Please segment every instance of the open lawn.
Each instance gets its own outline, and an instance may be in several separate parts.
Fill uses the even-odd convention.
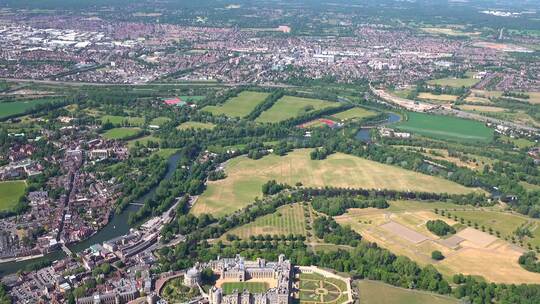
[[[263,216],[250,223],[234,229],[226,234],[236,235],[242,239],[247,239],[251,236],[262,235],[287,235],[291,234],[298,235],[306,235],[306,227],[305,223],[306,219],[304,215],[304,210],[301,204],[293,204],[280,207],[275,213]]]
[[[210,123],[206,123],[194,121],[188,121],[181,124],[177,127],[177,129],[182,130],[191,129],[189,128],[198,129],[212,129],[216,126],[214,124]]]
[[[120,140],[128,138],[135,136],[142,131],[138,128],[132,128],[122,127],[120,128],[114,128],[106,131],[103,135],[105,138],[113,140]]]
[[[205,98],[205,96],[180,96],[180,99],[183,101],[194,103],[198,103],[199,102]]]
[[[6,181],[4,182],[0,182],[0,211],[8,211],[13,209],[17,204],[20,198],[24,195],[26,187],[26,181]]]
[[[116,126],[124,125],[135,126],[141,126],[145,123],[145,119],[141,117],[117,116],[111,115],[105,115],[100,117],[102,124],[109,122]]]
[[[382,282],[362,280],[358,284],[360,298],[360,304],[458,304],[458,299],[443,296],[432,293],[395,287]]]
[[[474,85],[480,81],[479,79],[475,79],[471,77],[463,78],[454,78],[450,77],[448,78],[444,78],[440,79],[430,80],[427,83],[431,85],[436,85],[454,87],[470,87]]]
[[[377,113],[363,108],[357,107],[353,108],[333,115],[331,116],[342,121],[351,120],[361,119],[377,115]]]
[[[218,181],[208,182],[207,189],[199,198],[191,211],[196,214],[209,213],[215,216],[222,216],[244,207],[252,202],[256,196],[262,197],[261,186],[266,182],[273,179],[292,185],[302,181],[303,186],[318,187],[330,186],[375,189],[389,189],[434,192],[465,193],[481,190],[465,187],[444,179],[419,173],[353,156],[340,153],[333,154],[324,160],[311,160],[309,154],[311,149],[298,149],[285,156],[269,155],[257,160],[253,160],[243,156],[229,160],[225,167],[227,178]]]
[[[157,117],[153,119],[152,119],[150,123],[150,125],[154,125],[161,126],[170,121],[171,119],[167,117]]]
[[[244,117],[251,113],[257,105],[263,102],[269,95],[269,93],[258,92],[248,91],[243,91],[235,97],[228,99],[224,104],[215,106],[206,106],[201,110],[209,112],[215,115],[225,115],[229,117]]]
[[[55,102],[58,100],[45,98],[45,99],[24,100],[9,102],[0,102],[0,119],[11,116],[17,115],[21,115],[39,105],[41,105]]]
[[[299,116],[310,112],[327,108],[340,106],[337,102],[332,102],[318,99],[306,98],[291,96],[285,96],[280,99],[269,109],[263,112],[256,120],[257,122],[268,123],[275,123]]]
[[[430,137],[441,139],[449,139],[459,141],[490,142],[493,138],[493,131],[480,122],[447,116],[424,114],[425,113],[407,112],[408,119],[397,124],[396,123],[396,128],[406,131]]]
[[[444,94],[438,94],[440,95],[430,93],[422,92],[423,93],[419,93],[418,98],[420,99],[431,100],[439,102],[455,102],[458,97],[459,96]]]
[[[465,221],[470,220],[474,223],[476,222],[480,226],[485,226],[487,230],[490,227],[494,229],[495,231],[499,231],[503,236],[507,235],[511,235],[520,225],[527,223],[526,219],[520,216],[511,214],[509,213],[493,211],[475,210],[477,211],[454,211],[450,210],[451,214],[459,217],[463,217]]]
[[[226,295],[231,294],[236,290],[240,292],[240,293],[244,290],[248,290],[252,293],[261,293],[266,291],[269,287],[267,283],[261,282],[252,282],[246,281],[248,282],[226,282],[221,285],[222,290],[223,288],[223,293]]]

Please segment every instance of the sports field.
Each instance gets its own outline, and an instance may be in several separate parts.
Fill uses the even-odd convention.
[[[214,124],[210,123],[206,123],[194,121],[188,121],[181,124],[177,127],[177,129],[182,130],[191,129],[189,128],[196,129],[212,129],[216,126]]]
[[[247,281],[249,282],[226,282],[221,285],[222,290],[223,288],[223,293],[226,295],[231,294],[236,290],[241,293],[243,290],[247,290],[251,292],[252,293],[260,293],[264,292],[269,289],[269,287],[267,283],[263,282],[251,282]]]
[[[358,283],[360,304],[457,304],[458,300],[450,297],[446,297],[432,293],[395,287],[382,282],[374,281],[362,280]]]
[[[291,234],[298,235],[306,235],[306,220],[303,207],[299,204],[293,204],[280,207],[275,213],[263,216],[250,223],[231,230],[228,234],[235,235],[243,239],[247,239],[251,236],[262,235],[287,235]]]
[[[434,203],[403,201],[391,201],[388,209],[351,209],[345,214],[334,218],[339,224],[347,225],[362,235],[365,240],[376,243],[380,246],[389,250],[395,254],[407,256],[421,265],[433,264],[443,275],[450,276],[459,273],[482,276],[490,281],[505,283],[527,283],[540,282],[540,274],[524,270],[517,262],[523,251],[515,246],[497,237],[486,232],[459,224],[454,218],[450,219],[433,212],[434,208],[450,210],[452,214],[457,213],[454,209],[461,210],[465,208],[474,212],[487,212],[485,216],[478,216],[488,218],[494,214],[469,206],[462,206],[439,202]],[[430,232],[426,226],[426,221],[440,219],[457,228],[458,232],[450,238],[441,238]],[[431,257],[431,253],[435,250],[441,251],[446,258],[441,261],[434,261]],[[515,221],[509,223],[517,225]],[[488,267],[492,265],[497,265],[497,267]]]
[[[24,195],[26,186],[26,181],[6,181],[4,182],[0,182],[0,211],[12,210],[17,204],[20,198]]]
[[[113,140],[120,140],[134,136],[141,132],[141,129],[137,128],[134,128],[123,127],[119,128],[114,128],[106,131],[103,135],[105,138]]]
[[[145,119],[142,117],[117,116],[113,115],[105,115],[100,117],[102,124],[109,122],[116,126],[117,125],[142,126],[145,122]]]
[[[300,274],[299,287],[299,293],[300,303],[311,304],[323,303],[328,304],[336,304],[345,303],[348,299],[346,282],[335,278],[328,278],[318,274],[305,274]]]
[[[253,160],[243,156],[229,160],[225,167],[227,178],[218,181],[208,182],[207,189],[199,198],[191,211],[196,214],[208,213],[218,216],[222,216],[244,207],[252,202],[255,197],[262,197],[261,186],[266,182],[273,179],[292,185],[302,181],[303,186],[321,187],[328,186],[379,189],[388,189],[435,192],[464,193],[481,190],[465,187],[450,181],[437,177],[426,175],[396,167],[341,153],[332,154],[326,160],[311,160],[309,154],[311,149],[300,149],[289,153],[285,156],[269,155],[257,160]]]
[[[275,123],[299,116],[310,112],[327,108],[340,106],[337,102],[332,102],[318,99],[306,98],[291,96],[285,96],[280,99],[269,109],[263,112],[256,120],[257,122],[268,123]]]
[[[201,110],[209,112],[215,115],[225,115],[229,117],[244,117],[251,113],[257,105],[263,102],[269,95],[269,93],[258,92],[248,91],[243,91],[235,97],[228,99],[224,104],[215,106],[206,106]]]
[[[474,85],[480,81],[480,79],[475,79],[471,77],[463,78],[457,78],[447,77],[449,78],[444,78],[432,80],[429,80],[427,83],[431,85],[436,85],[454,87],[470,87]]]
[[[36,99],[34,100],[25,100],[10,102],[0,102],[0,119],[10,116],[15,115],[23,114],[26,112],[39,105],[52,103],[56,101],[53,99]]]
[[[486,127],[483,123],[471,120],[462,119],[448,116],[434,115],[412,112],[407,112],[408,119],[397,124],[396,127],[402,130],[407,131],[429,137],[448,140],[448,139],[452,140],[468,142],[472,141],[489,142],[493,139],[493,130]]]
[[[333,115],[331,116],[342,121],[351,120],[361,119],[377,115],[378,114],[374,112],[363,108],[356,107]]]

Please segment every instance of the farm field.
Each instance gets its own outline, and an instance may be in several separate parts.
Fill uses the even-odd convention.
[[[9,102],[0,102],[0,119],[11,116],[16,115],[21,115],[35,107],[41,105],[55,102],[57,100],[51,99],[36,99],[34,100],[25,100]]]
[[[411,190],[433,192],[464,193],[482,190],[465,187],[450,181],[441,178],[430,176],[357,157],[340,153],[333,154],[324,160],[311,160],[309,154],[311,149],[298,149],[285,156],[268,155],[258,160],[253,160],[243,156],[229,160],[225,167],[227,178],[221,180],[208,183],[206,191],[201,195],[192,209],[193,214],[211,213],[216,216],[222,216],[242,208],[251,203],[255,197],[262,197],[261,186],[266,182],[273,179],[292,185],[302,181],[303,186],[320,187],[329,186],[380,189]]]
[[[517,261],[523,250],[495,236],[470,227],[464,228],[455,221],[434,213],[433,209],[448,209],[453,214],[459,214],[454,209],[461,210],[465,208],[479,212],[485,212],[470,206],[461,206],[445,203],[435,203],[399,201],[390,203],[390,208],[384,210],[371,208],[365,209],[350,209],[346,214],[335,217],[336,221],[343,225],[348,225],[363,236],[365,240],[374,242],[398,255],[405,255],[421,265],[433,264],[442,274],[448,277],[458,273],[482,276],[490,281],[505,283],[528,283],[539,282],[540,274],[527,271],[520,267]],[[458,232],[453,236],[446,238],[440,238],[428,230],[425,225],[426,221],[440,219],[457,228]],[[441,261],[433,261],[430,253],[435,250],[441,251],[446,258]],[[498,267],[488,267],[495,264]]]
[[[228,99],[225,103],[221,105],[211,106],[206,106],[201,110],[209,112],[215,115],[225,115],[229,117],[245,117],[254,110],[256,106],[264,101],[269,95],[269,93],[258,92],[248,91],[243,91],[235,97]]]
[[[471,96],[482,98],[499,97],[501,97],[503,93],[502,91],[498,91],[476,90],[472,90],[472,92]],[[529,99],[520,99],[516,98],[516,100],[527,102],[534,104],[539,104],[540,102],[540,92],[523,92],[529,95]]]
[[[467,78],[453,78],[451,77],[432,80],[429,80],[427,83],[431,85],[436,85],[454,87],[470,87],[474,85],[480,81],[480,79],[475,79],[471,77],[473,76],[469,74]]]
[[[257,122],[266,123],[275,123],[299,116],[306,113],[331,107],[336,107],[340,105],[338,103],[317,99],[306,98],[290,96],[285,96],[280,99],[269,109],[263,112],[256,120]]]
[[[504,108],[492,106],[476,105],[462,105],[458,107],[462,110],[469,111],[481,112],[496,113],[507,111],[506,110],[505,108]]]
[[[189,128],[198,129],[206,129],[210,130],[214,128],[215,126],[214,124],[210,123],[206,123],[194,121],[188,121],[181,124],[177,127],[177,129],[182,130],[191,129]]]
[[[222,283],[221,288],[223,289],[223,293],[226,295],[231,294],[237,289],[240,293],[244,290],[248,290],[252,293],[261,293],[265,291],[269,288],[268,284],[264,282],[252,282],[246,281],[248,282],[226,282]]]
[[[102,124],[109,122],[116,126],[125,124],[131,126],[140,126],[144,125],[145,121],[146,120],[142,117],[119,116],[109,115],[105,115],[100,117]]]
[[[333,115],[331,116],[342,121],[353,120],[361,119],[377,115],[377,113],[363,108],[356,107]]]
[[[473,141],[488,142],[493,139],[493,131],[480,122],[452,117],[412,112],[407,112],[408,119],[397,124],[396,127],[402,130],[430,137],[460,141]]]
[[[251,236],[262,235],[287,235],[291,234],[298,235],[306,235],[306,219],[304,215],[304,210],[301,204],[293,204],[280,207],[275,213],[263,216],[250,223],[231,230],[228,234],[235,235],[242,239],[247,239]]]
[[[150,121],[150,125],[154,125],[161,126],[170,121],[171,119],[167,117],[156,117]]]
[[[459,300],[452,298],[439,295],[432,293],[395,287],[378,281],[361,280],[358,284],[360,297],[360,304],[457,304]]]
[[[24,195],[26,187],[26,181],[6,181],[4,182],[0,182],[0,211],[8,211],[13,209],[17,204],[20,198]]]
[[[430,93],[422,92],[423,93],[419,93],[418,98],[421,99],[436,101],[441,102],[453,102],[457,100],[458,96],[453,95],[443,94],[438,95]]]
[[[142,131],[138,128],[134,128],[122,127],[120,128],[114,128],[106,131],[103,135],[105,138],[113,140],[120,140],[128,138],[136,135]]]
[[[313,304],[321,303],[330,304],[338,304],[345,303],[348,299],[347,290],[347,286],[344,281],[334,278],[328,278],[318,274],[306,274],[302,273],[299,277],[299,293],[300,303]]]

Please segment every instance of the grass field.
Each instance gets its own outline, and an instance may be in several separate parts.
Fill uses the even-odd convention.
[[[306,229],[304,213],[302,205],[298,204],[281,206],[275,213],[263,216],[250,223],[231,230],[228,234],[235,235],[243,239],[247,239],[253,235],[287,235],[291,234],[298,235],[306,235]]]
[[[215,106],[206,106],[201,110],[209,112],[215,115],[219,115],[223,114],[229,117],[244,117],[251,113],[256,106],[264,101],[269,95],[269,93],[247,91],[243,91],[235,97],[228,99],[224,104]]]
[[[463,153],[464,159],[456,156],[450,156],[448,149],[435,149],[425,148],[422,150],[426,152],[420,152],[422,148],[420,147],[412,146],[394,145],[394,147],[406,150],[418,152],[425,156],[438,160],[442,160],[450,162],[455,164],[461,167],[466,167],[475,170],[481,170],[487,165],[492,165],[495,161],[492,159],[482,156],[471,154]]]
[[[4,182],[0,182],[0,211],[12,210],[17,204],[20,198],[24,195],[26,187],[26,181],[6,181]]]
[[[358,283],[360,299],[360,304],[457,304],[459,300],[452,298],[443,296],[432,293],[425,292],[395,287],[381,282],[363,280]]]
[[[328,278],[318,274],[304,274],[300,274],[299,291],[300,303],[311,304],[323,303],[328,304],[336,304],[345,303],[348,299],[346,292],[347,292],[347,287],[344,281],[334,278]]]
[[[446,278],[458,273],[483,276],[488,281],[510,283],[536,283],[540,281],[540,274],[524,270],[517,262],[522,250],[505,241],[487,233],[487,224],[485,233],[480,229],[465,228],[453,219],[447,218],[433,212],[434,208],[449,210],[453,214],[458,215],[462,212],[471,212],[480,219],[489,220],[493,218],[496,224],[517,228],[519,221],[513,218],[508,218],[509,224],[503,223],[505,219],[502,212],[480,209],[469,206],[462,206],[440,202],[435,203],[406,201],[392,201],[388,209],[349,209],[346,214],[334,218],[340,225],[347,225],[362,235],[364,240],[377,243],[381,247],[388,249],[395,254],[407,256],[421,265],[433,264]],[[458,231],[455,237],[441,238],[430,232],[425,225],[427,220],[442,219],[450,225],[455,225]],[[433,250],[440,250],[446,258],[441,261],[435,261],[430,257]],[[390,222],[395,229],[388,229]],[[540,227],[536,225],[530,229],[536,234],[534,227]],[[537,234],[540,238],[540,228]],[[489,267],[496,264],[498,267]]]
[[[145,119],[141,117],[116,116],[112,115],[105,115],[100,117],[102,124],[106,123],[107,121],[113,124],[114,125],[121,125],[126,124],[130,126],[141,126],[145,123]]]
[[[442,178],[430,176],[388,165],[349,155],[338,153],[331,155],[326,160],[311,160],[309,154],[311,149],[298,149],[285,156],[268,155],[258,160],[253,160],[243,156],[229,160],[225,167],[227,178],[221,180],[208,183],[206,191],[201,195],[191,211],[196,214],[208,213],[218,216],[222,216],[244,207],[253,201],[254,197],[262,197],[261,186],[266,182],[273,179],[293,185],[300,181],[304,186],[321,187],[327,186],[382,189],[409,190],[433,192],[464,193],[481,190],[464,187]]]
[[[537,143],[534,142],[524,138],[514,138],[507,136],[502,136],[502,139],[515,145],[516,147],[521,148],[529,148],[535,146],[537,146]]]
[[[205,98],[205,96],[180,96],[180,99],[184,101],[193,103],[197,103]]]
[[[351,120],[361,119],[377,115],[378,114],[374,112],[363,108],[356,107],[333,115],[331,116],[342,121]]]
[[[223,293],[226,295],[231,294],[237,289],[240,293],[244,290],[248,290],[252,293],[260,293],[265,292],[269,288],[267,283],[261,282],[251,282],[247,281],[249,282],[226,282],[222,284],[221,288],[223,289]]]
[[[256,120],[257,122],[268,123],[275,123],[299,116],[316,110],[339,106],[339,103],[315,99],[290,96],[285,96],[280,99],[269,109],[263,112]]]
[[[458,96],[453,95],[443,94],[438,95],[430,93],[424,92],[420,93],[419,92],[418,98],[421,99],[431,100],[441,102],[453,102],[457,100]]]
[[[450,77],[446,78],[431,80],[430,79],[427,83],[431,85],[436,85],[454,87],[470,87],[474,85],[480,81],[480,79],[475,79],[470,76],[466,78],[454,78]]]
[[[36,99],[34,100],[25,100],[10,102],[0,102],[0,119],[10,116],[15,115],[21,115],[35,107],[39,105],[55,102],[55,100],[51,99]]]
[[[191,129],[189,128],[198,129],[206,129],[210,130],[214,128],[215,126],[214,124],[210,123],[206,123],[194,121],[188,121],[181,124],[177,127],[177,129],[182,130]]]
[[[484,225],[486,229],[490,227],[497,231],[501,232],[502,236],[511,234],[521,225],[527,223],[526,219],[520,216],[502,212],[490,211],[478,210],[474,211],[450,211],[452,215],[455,215],[459,217],[462,217],[466,220],[470,220],[474,223],[475,221],[480,226]]]
[[[493,139],[493,131],[480,122],[447,116],[434,115],[412,112],[407,113],[408,119],[397,124],[396,127],[402,130],[407,131],[425,136],[441,139],[450,139],[458,141],[463,141],[467,142],[471,141],[488,142]]]
[[[462,105],[458,107],[463,110],[470,111],[479,112],[496,113],[503,112],[507,110],[504,108],[492,106],[476,105]]]
[[[171,119],[167,117],[156,117],[150,121],[150,125],[154,125],[161,126],[170,121]]]
[[[134,136],[141,132],[141,129],[137,128],[134,128],[123,127],[119,128],[114,128],[106,131],[103,135],[105,138],[113,140],[120,140]]]

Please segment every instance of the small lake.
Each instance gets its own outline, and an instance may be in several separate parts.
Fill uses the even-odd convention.
[[[401,120],[401,116],[397,114],[393,113],[389,113],[388,117],[386,120],[376,123],[372,124],[372,127],[374,127],[392,124],[400,121]],[[370,133],[373,128],[361,128],[356,135],[355,138],[364,142],[371,142],[371,138]]]

